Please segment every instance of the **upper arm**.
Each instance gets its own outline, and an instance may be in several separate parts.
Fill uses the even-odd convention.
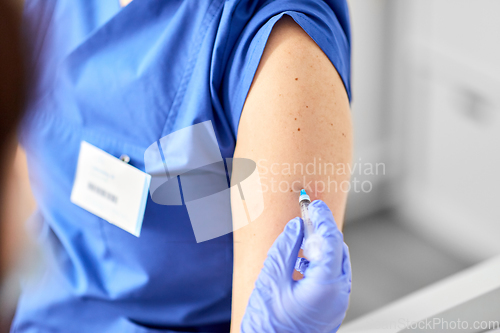
[[[244,105],[238,129],[238,137],[234,157],[251,159],[257,163],[262,185],[264,201],[264,211],[254,222],[234,232],[233,318],[233,331],[238,327],[249,296],[268,250],[287,222],[299,214],[298,203],[298,191],[304,187],[312,199],[322,199],[330,207],[340,228],[343,222],[348,186],[344,182],[349,180],[348,166],[351,160],[352,135],[349,102],[344,85],[334,66],[316,43],[289,16],[284,16],[274,27],[269,38]],[[342,164],[345,172],[338,172]]]

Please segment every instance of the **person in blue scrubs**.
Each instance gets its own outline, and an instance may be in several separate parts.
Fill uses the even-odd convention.
[[[24,286],[11,332],[228,332],[231,318],[233,251],[232,233],[204,242],[196,242],[185,206],[161,206],[148,199],[140,238],[133,236],[70,202],[80,144],[84,140],[114,156],[128,155],[132,166],[144,170],[143,152],[158,139],[178,130],[208,120],[212,121],[223,158],[232,157],[234,153],[240,116],[256,70],[274,24],[285,15],[294,19],[320,46],[336,68],[350,97],[350,58],[348,10],[345,1],[249,1],[197,0],[175,1],[135,0],[121,9],[118,0],[25,0],[24,19],[33,57],[30,70],[32,74],[27,116],[19,139],[27,152],[31,182],[42,226],[36,238],[46,252],[46,260],[39,278]]]

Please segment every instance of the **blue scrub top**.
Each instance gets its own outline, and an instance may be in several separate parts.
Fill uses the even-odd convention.
[[[228,234],[202,243],[196,242],[185,206],[161,206],[148,199],[141,235],[138,239],[70,202],[80,144],[84,140],[117,157],[128,154],[132,165],[144,171],[143,153],[153,142],[177,130],[208,120],[212,120],[222,157],[232,157],[242,108],[272,27],[284,15],[290,15],[324,51],[338,71],[350,97],[350,51],[348,10],[344,0],[307,0],[258,1],[188,0],[181,1],[135,0],[122,9],[117,0],[26,0],[24,14],[33,60],[30,71],[33,75],[27,115],[20,138],[27,152],[32,187],[43,224],[37,235],[46,257],[39,276],[24,285],[12,331],[21,332],[220,332],[229,331],[232,284],[232,235]]]

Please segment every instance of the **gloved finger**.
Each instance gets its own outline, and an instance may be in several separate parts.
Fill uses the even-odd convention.
[[[301,220],[297,217],[288,222],[283,231],[278,237],[269,250],[261,274],[267,275],[270,278],[277,278],[291,280],[291,278],[302,240],[303,236],[303,230]],[[260,275],[258,280],[261,278]]]
[[[342,275],[344,258],[343,244],[344,246],[343,235],[335,223],[333,215],[327,205],[323,201],[315,200],[309,206],[309,216],[314,225],[315,233],[319,234],[323,240],[321,245],[322,255],[320,260],[312,262],[306,272],[305,278],[317,278],[325,281],[335,279]]]
[[[344,243],[343,246],[343,266],[342,273],[345,277],[347,280],[349,284],[349,288],[348,293],[352,292],[351,291],[352,277],[352,271],[351,266],[350,255],[348,246]]]

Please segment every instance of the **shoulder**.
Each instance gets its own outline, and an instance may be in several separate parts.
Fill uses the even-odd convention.
[[[264,69],[275,82],[280,71],[288,71],[289,76],[292,68],[314,71],[314,75],[303,73],[307,77],[323,74],[322,69],[327,67],[327,74],[338,82],[339,76],[348,96],[350,96],[350,51],[348,15],[345,0],[317,1],[260,1],[239,3],[244,9],[234,8],[233,15],[223,15],[222,21],[232,19],[231,29],[223,29],[229,38],[219,38],[224,41],[223,54],[229,58],[223,63],[224,71],[222,82],[222,103],[235,133],[237,133],[237,127],[243,106],[248,95],[252,82],[256,82]]]

